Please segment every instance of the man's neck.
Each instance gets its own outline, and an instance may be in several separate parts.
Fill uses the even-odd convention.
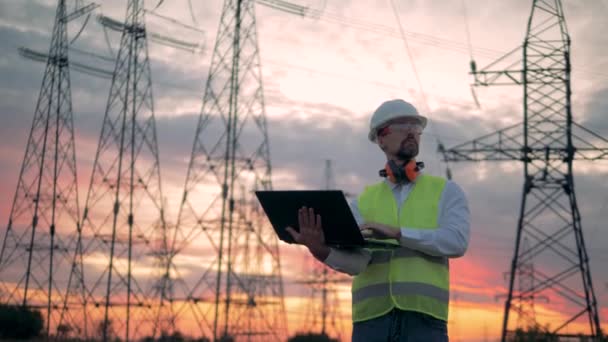
[[[395,158],[390,158],[389,160],[393,161],[396,165],[401,166],[405,165],[410,159],[404,160],[405,159]]]

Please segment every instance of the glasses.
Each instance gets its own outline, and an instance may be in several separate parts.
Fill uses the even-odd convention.
[[[386,126],[378,130],[377,136],[384,136],[389,134],[393,132],[404,133],[412,133],[418,135],[422,134],[422,126],[418,123],[394,123]]]

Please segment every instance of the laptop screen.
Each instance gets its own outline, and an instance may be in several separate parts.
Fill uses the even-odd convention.
[[[314,208],[315,214],[320,214],[325,238],[327,245],[340,248],[363,247],[365,242],[344,195],[341,190],[291,190],[287,191],[255,191],[256,195],[272,226],[280,239],[288,243],[294,243],[293,238],[284,228],[290,226],[299,231],[298,218],[298,210],[302,207]]]

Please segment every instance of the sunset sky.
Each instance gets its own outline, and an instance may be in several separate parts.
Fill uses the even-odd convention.
[[[471,54],[481,68],[522,43],[532,0],[488,1],[397,0],[397,7],[413,60],[404,47],[390,1],[320,0],[292,0],[297,4],[324,11],[319,18],[301,17],[257,4],[256,9],[274,189],[315,189],[324,187],[325,160],[331,160],[336,187],[357,195],[365,185],[378,181],[377,171],[384,166],[384,154],[366,139],[370,115],[381,102],[398,97],[413,102],[431,122],[423,134],[420,160],[425,161],[427,174],[445,175],[445,165],[436,151],[438,139],[450,147],[522,120],[522,89],[516,86],[475,89],[481,106],[475,105],[470,88],[469,62]],[[487,341],[499,338],[509,269],[513,251],[523,180],[523,167],[517,162],[450,163],[454,180],[465,190],[471,211],[471,239],[467,255],[451,262],[452,297],[449,327],[452,341]],[[149,42],[149,47],[163,186],[170,222],[176,220],[210,62],[223,1],[219,0],[193,1],[193,21],[187,0],[167,0],[155,11],[200,29],[204,34],[149,15],[146,22],[150,31],[200,45],[200,49],[193,53]],[[45,66],[18,56],[18,47],[47,52],[57,0],[0,0],[0,194],[0,233],[4,233]],[[608,138],[608,0],[562,0],[572,42],[573,120]],[[608,182],[608,161],[575,163],[575,185],[602,328],[608,332],[608,272],[605,265],[608,261]],[[111,81],[72,71],[71,77],[81,205],[85,197]],[[302,287],[295,284],[300,266],[307,263],[303,249],[280,243],[290,334],[302,329],[299,323],[306,310]],[[119,36],[111,32],[109,49],[101,27],[93,17],[70,53],[70,60],[110,70],[113,63],[82,53],[87,51],[108,57],[118,49]],[[350,287],[340,284],[342,339],[350,339]],[[103,0],[99,13],[123,20],[125,0]],[[535,305],[538,312],[547,317],[558,314],[540,302]],[[83,21],[70,22],[69,37],[76,35]],[[152,9],[158,2],[146,1],[146,8]],[[467,24],[473,50],[468,49]],[[197,260],[182,260],[195,265]]]

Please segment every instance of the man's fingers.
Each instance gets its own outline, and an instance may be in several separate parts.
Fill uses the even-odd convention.
[[[302,207],[299,211],[299,217],[301,221],[300,223],[300,227],[306,227],[306,229],[309,225],[308,211],[306,207]]]
[[[374,230],[374,227],[368,223],[365,223],[359,226],[359,230],[363,231],[366,230]]]
[[[300,234],[291,227],[287,227],[286,230],[292,237],[295,241],[296,243],[300,243]]]
[[[308,208],[308,217],[309,223],[311,227],[316,228],[316,222],[315,218],[314,209],[312,208]]]
[[[322,230],[322,227],[321,216],[322,215],[318,214],[316,216],[316,224],[315,226],[317,230]]]
[[[366,228],[361,230],[362,236],[366,238],[370,238],[374,236],[374,231],[372,229],[368,229]]]
[[[306,221],[303,209],[301,207],[298,211],[298,222],[300,230],[300,232],[303,232],[305,229],[306,231]]]
[[[378,235],[381,235],[381,230],[379,230],[376,226],[372,224],[367,223],[365,224],[360,225],[360,229],[361,233],[364,238],[371,238],[378,237]]]

